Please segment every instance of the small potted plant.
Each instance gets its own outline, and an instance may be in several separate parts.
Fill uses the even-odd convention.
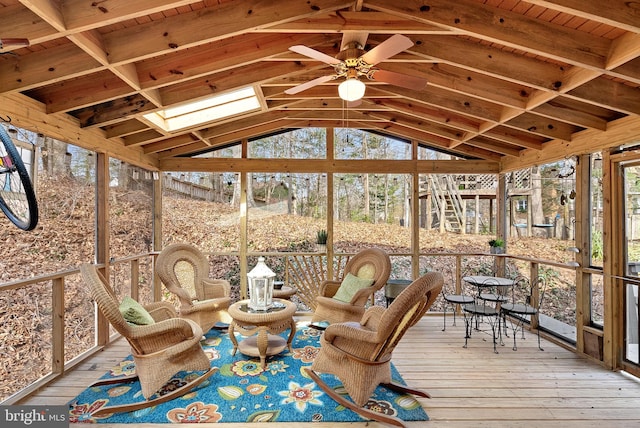
[[[504,247],[505,243],[503,239],[497,238],[489,241],[490,249],[491,254],[502,254],[504,251]]]
[[[326,252],[326,247],[328,235],[327,231],[323,229],[322,229],[317,232],[316,241],[316,243],[318,251],[322,252]]]

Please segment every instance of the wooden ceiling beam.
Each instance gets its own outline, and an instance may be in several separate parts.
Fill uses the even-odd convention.
[[[249,115],[245,115],[240,119],[236,120],[232,120],[226,123],[206,128],[201,131],[203,139],[209,139],[224,135],[235,134],[245,129],[263,125],[264,124],[278,121],[287,117],[287,113],[280,111],[268,111],[270,112],[256,113]]]
[[[25,55],[0,62],[0,93],[23,91],[45,85],[53,84],[97,71],[103,68],[100,63],[73,44],[67,42],[60,45]]]
[[[604,69],[612,41],[564,26],[540,20],[520,14],[470,0],[457,0],[454,8],[448,0],[431,0],[426,8],[423,0],[405,0],[400,3],[381,0],[367,0],[364,5],[372,9],[389,13],[428,24],[441,25],[487,41],[497,43],[560,61],[590,68]]]
[[[630,86],[607,78],[602,77],[586,83],[568,92],[566,96],[589,102],[602,107],[623,112],[634,115],[640,114],[640,88]]]
[[[322,14],[259,29],[257,31],[261,32],[328,33],[339,33],[347,31],[365,31],[371,34],[393,34],[397,33],[404,34],[456,34],[452,30],[435,25],[423,23],[382,12],[369,11],[363,12],[341,10],[339,14],[334,12],[326,14]]]
[[[3,35],[18,35],[23,38],[27,38],[31,44],[38,44],[59,37],[58,31],[32,11],[19,4],[15,4],[3,7],[0,17],[0,25]],[[5,47],[1,52],[8,52],[12,50],[12,47]]]
[[[594,21],[604,23],[613,26],[623,28],[629,31],[640,33],[640,22],[638,19],[638,9],[637,4],[626,0],[607,0],[606,8],[600,0],[526,0],[529,3],[559,11]]]
[[[315,0],[312,4],[305,2],[269,2],[257,3],[252,0],[241,0],[222,4],[168,17],[161,20],[122,29],[105,35],[105,43],[112,63],[131,62],[169,53],[177,49],[184,49],[205,43],[213,42],[261,28],[347,7],[351,3],[341,0]]]
[[[574,133],[579,131],[582,129],[556,120],[525,112],[505,122],[504,125],[532,133],[551,139],[562,139],[570,141]]]
[[[164,105],[169,106],[224,92],[243,87],[257,85],[266,80],[274,79],[304,70],[308,66],[297,63],[255,63],[223,72],[197,78],[159,89]]]
[[[317,34],[259,34],[251,33],[236,36],[213,43],[209,43],[184,50],[175,51],[165,55],[144,60],[135,64],[143,88],[159,87],[203,76],[217,73],[258,62],[275,55],[288,51],[290,46],[299,44],[312,45],[327,39],[327,35]]]

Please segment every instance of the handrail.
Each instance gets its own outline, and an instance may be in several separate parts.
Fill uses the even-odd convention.
[[[100,350],[103,346],[94,346],[84,351],[69,361],[65,361],[64,351],[65,347],[64,314],[64,307],[65,279],[70,276],[80,274],[78,267],[57,272],[0,284],[0,293],[12,290],[28,287],[35,284],[49,283],[51,287],[51,303],[53,320],[51,330],[52,351],[51,358],[52,372],[5,399],[0,404],[14,404],[44,385],[62,376],[64,372]],[[463,257],[491,257],[517,260],[529,263],[531,273],[536,273],[540,265],[546,265],[558,268],[577,270],[581,268],[576,265],[507,254],[495,255],[484,252],[454,253],[419,253],[420,257],[454,257],[454,267],[452,271],[456,276],[456,287],[460,286],[460,273]],[[313,266],[308,273],[305,299],[307,303],[312,296],[311,284],[317,279],[322,279],[324,274],[319,267],[317,257],[327,257],[318,253],[268,252],[256,252],[249,255],[266,255],[287,257],[286,269],[290,269],[289,259],[309,257],[315,261],[302,263],[303,266]],[[138,268],[142,259],[149,258],[155,258],[158,252],[149,252],[110,260],[110,267],[130,263],[130,295],[136,297],[139,286],[139,272]],[[336,254],[333,263],[342,264],[353,254],[349,253]],[[284,274],[293,278],[301,273],[287,270]],[[412,256],[412,253],[395,253],[391,256]],[[238,254],[217,252],[210,255],[231,255],[238,256]],[[152,279],[148,286],[155,287]]]

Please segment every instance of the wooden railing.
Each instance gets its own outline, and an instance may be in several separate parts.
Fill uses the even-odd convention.
[[[48,284],[51,289],[51,331],[47,333],[51,335],[51,372],[4,399],[0,404],[14,404],[46,384],[57,378],[103,348],[94,344],[69,360],[65,362],[65,289],[67,279],[80,273],[78,268],[63,271],[11,282],[0,285],[0,294],[15,290],[27,289],[36,285]],[[313,300],[317,294],[317,285],[326,278],[326,254],[276,253],[280,257],[285,258],[285,280],[297,288],[299,300],[313,309]],[[147,253],[116,260],[110,262],[111,282],[119,288],[120,293],[128,294],[134,298],[147,301],[161,298],[160,287],[155,284],[153,273],[148,273],[148,278],[141,282],[141,263],[145,262],[153,271],[154,253]],[[419,258],[453,258],[449,268],[451,275],[448,280],[454,282],[458,291],[461,286],[461,277],[463,273],[463,262],[468,264],[469,260],[490,258],[498,274],[507,260],[517,261],[529,266],[529,278],[538,277],[542,265],[552,268],[575,270],[580,268],[574,265],[514,256],[502,255],[496,256],[484,253],[422,253]],[[337,254],[333,260],[333,277],[337,279],[351,254]],[[95,330],[95,336],[110,337],[108,333]],[[410,254],[392,255],[392,259],[399,256],[411,257]],[[122,267],[128,269],[128,274],[121,271]],[[93,320],[97,317],[94,306]],[[139,289],[143,292],[145,296],[140,296]],[[101,323],[96,323],[98,330]],[[238,254],[225,254],[235,256]]]

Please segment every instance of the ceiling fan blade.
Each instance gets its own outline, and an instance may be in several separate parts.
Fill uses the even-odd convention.
[[[355,42],[359,46],[363,49],[366,44],[367,39],[369,34],[368,32],[347,30],[343,32],[343,36],[340,49],[341,51],[350,47],[351,44]]]
[[[341,61],[333,57],[303,45],[294,45],[289,48],[289,50],[319,61],[332,65],[339,64]]]
[[[383,70],[376,70],[371,73],[370,79],[378,82],[382,82],[417,91],[425,88],[427,84],[427,80],[423,78],[399,73]]]
[[[322,76],[318,78],[312,80],[298,85],[288,89],[283,92],[289,95],[293,95],[321,84],[327,82],[336,78],[336,75],[328,75],[326,76]]]
[[[368,64],[374,65],[391,57],[413,46],[413,42],[407,37],[400,34],[396,34],[378,45],[366,53],[362,55],[361,59]]]

